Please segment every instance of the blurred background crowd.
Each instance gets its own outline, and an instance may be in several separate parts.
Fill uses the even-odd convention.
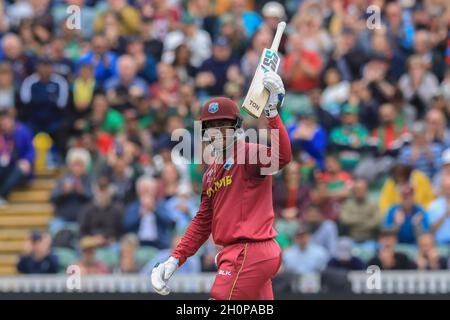
[[[204,164],[181,165],[171,158],[171,132],[181,127],[192,131],[203,102],[210,97],[225,95],[239,103],[245,94],[263,49],[270,46],[278,22],[283,20],[289,23],[280,47],[282,59],[280,70],[287,92],[281,116],[289,131],[294,160],[274,178],[273,194],[279,243],[284,251],[284,273],[301,274],[331,270],[362,270],[368,265],[377,265],[384,269],[448,269],[450,249],[450,116],[450,73],[449,2],[445,0],[289,0],[283,1],[203,0],[0,0],[0,206],[8,206],[8,196],[13,188],[32,182],[37,145],[52,141],[45,166],[62,172],[51,194],[54,216],[46,231],[32,231],[26,250],[16,267],[20,273],[61,273],[69,263],[77,263],[86,274],[149,272],[156,262],[167,258],[197,210]],[[210,239],[179,271],[196,273],[215,270],[214,257],[218,249]],[[81,29],[74,29],[66,9],[70,4],[80,7]],[[264,119],[257,120],[243,114],[245,128],[265,127]],[[46,133],[52,139],[35,139],[37,133]],[[366,10],[375,4],[375,11]]]

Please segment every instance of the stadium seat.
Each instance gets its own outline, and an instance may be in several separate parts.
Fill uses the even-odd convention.
[[[110,248],[100,248],[96,250],[96,258],[107,265],[111,270],[119,266],[119,255],[117,251]]]
[[[60,272],[64,274],[68,266],[72,264],[78,260],[78,256],[76,252],[73,250],[66,248],[62,248],[55,247],[53,250],[54,254],[58,257],[59,263]]]
[[[151,247],[140,247],[136,250],[135,255],[135,257],[138,264],[139,265],[143,266],[144,265],[148,262],[155,257],[158,252],[158,249]]]
[[[376,251],[375,250],[361,247],[357,247],[353,249],[353,255],[359,258],[364,262],[367,263],[376,253]]]
[[[406,244],[397,244],[396,249],[397,252],[402,253],[408,256],[411,260],[415,261],[417,254],[417,249],[414,245]]]

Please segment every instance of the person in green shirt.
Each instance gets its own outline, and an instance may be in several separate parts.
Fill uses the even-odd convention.
[[[368,146],[368,138],[369,134],[367,129],[359,123],[358,115],[359,111],[359,107],[348,103],[343,105],[341,116],[341,126],[335,128],[331,131],[330,138],[331,143],[338,152],[340,161],[344,169],[351,170],[359,163],[363,149]]]
[[[102,131],[114,135],[122,131],[125,125],[125,121],[123,115],[119,112],[109,107],[109,105],[106,96],[103,92],[97,92],[94,96],[92,106],[92,112],[91,112],[86,130],[88,130],[93,127],[99,128]]]

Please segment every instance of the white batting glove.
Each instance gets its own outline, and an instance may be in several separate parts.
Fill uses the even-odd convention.
[[[284,85],[280,76],[276,72],[270,71],[265,73],[263,79],[263,86],[270,92],[269,98],[264,110],[266,117],[270,118],[274,117],[279,114],[277,108],[281,107],[284,99],[285,94],[285,90]]]
[[[170,278],[177,269],[179,260],[173,257],[169,257],[169,258],[166,262],[156,264],[152,271],[151,276],[151,282],[154,289],[158,294],[163,295],[168,295],[171,290],[167,285]]]

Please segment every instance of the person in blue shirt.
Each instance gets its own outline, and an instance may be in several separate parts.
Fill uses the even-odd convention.
[[[8,204],[5,199],[13,188],[24,182],[31,177],[32,173],[33,162],[35,157],[35,151],[32,142],[32,135],[29,129],[19,122],[15,121],[15,109],[0,112],[0,207]]]
[[[400,186],[401,198],[401,203],[393,206],[388,210],[383,227],[386,228],[390,228],[397,232],[398,239],[399,243],[410,244],[416,244],[417,239],[420,234],[430,231],[430,225],[428,216],[425,210],[414,202],[414,189],[409,185],[408,184]]]
[[[441,196],[433,201],[430,205],[428,209],[428,213],[431,225],[431,228],[434,233],[437,245],[443,245],[450,244],[450,180],[450,176],[443,174],[441,182]],[[444,158],[444,162],[450,160]],[[450,163],[444,163],[446,166]]]
[[[92,50],[88,52],[83,56],[82,56],[78,62],[78,66],[81,67],[82,65],[89,64],[94,66],[94,72],[95,78],[98,83],[102,83],[113,76],[116,76],[117,70],[116,71],[118,57],[115,53],[109,50],[109,46],[106,37],[103,35],[99,34],[92,37]]]
[[[324,170],[324,163],[325,151],[327,143],[327,135],[326,130],[319,125],[316,120],[316,116],[314,112],[311,108],[308,108],[300,112],[298,116],[298,121],[288,128],[288,132],[291,142],[293,150],[299,149],[303,151],[308,155],[315,160],[316,165],[320,170]]]

